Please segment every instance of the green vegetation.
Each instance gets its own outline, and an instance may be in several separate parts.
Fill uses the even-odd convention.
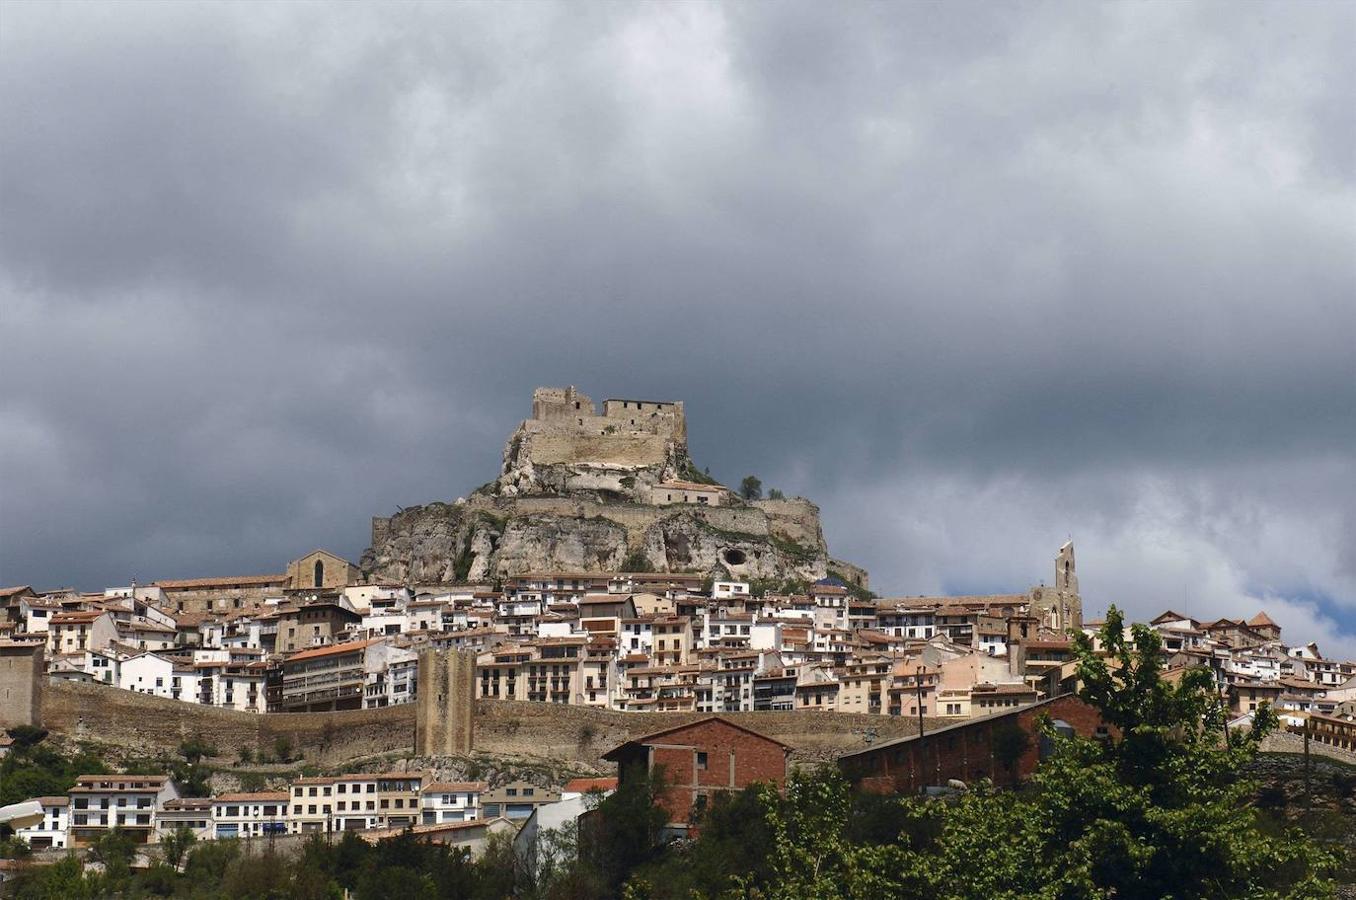
[[[684,466],[680,473],[681,480],[684,480],[700,484],[718,485],[719,481],[710,475],[709,468],[705,470],[698,470],[689,459],[684,461]]]
[[[750,593],[755,597],[764,597],[770,594],[790,595],[795,594],[804,594],[808,591],[810,586],[807,580],[791,578],[781,579],[771,578],[769,579],[751,579],[750,584]]]
[[[464,546],[453,561],[453,576],[454,582],[463,583],[467,581],[471,567],[474,561],[474,554],[472,548],[472,542],[468,536]]]
[[[130,869],[134,845],[115,829],[92,849],[92,854],[103,866],[103,872],[87,867],[73,855],[52,866],[27,869],[16,878],[12,896],[19,900],[113,897],[256,898],[339,898],[347,894],[359,900],[396,897],[413,899],[451,897],[497,899],[511,895],[514,875],[511,847],[500,841],[480,862],[472,863],[464,850],[418,841],[409,833],[371,845],[350,832],[332,844],[319,837],[307,843],[295,860],[268,849],[247,855],[239,841],[227,840],[193,843],[175,848],[183,867],[168,861],[135,873]]]
[[[859,600],[871,600],[876,599],[878,595],[868,589],[857,584],[839,572],[831,569],[827,572],[829,577],[835,579],[839,582],[848,590],[850,595]]]
[[[818,555],[815,549],[802,545],[786,537],[773,533],[769,537],[770,541],[783,555],[799,561],[806,562],[814,560]]]
[[[772,488],[767,492],[767,498],[771,500],[782,500],[786,499],[784,494],[780,489]]]
[[[14,742],[9,753],[0,762],[0,807],[40,796],[64,795],[74,783],[77,777],[83,774],[100,774],[111,771],[102,756],[88,748],[82,748],[72,755],[64,754],[44,742],[47,731],[22,725],[7,732]]]
[[[655,572],[652,562],[643,549],[637,549],[629,552],[621,563],[620,572]]]
[[[740,496],[747,501],[754,501],[762,498],[762,481],[755,476],[751,475],[747,475],[742,479],[739,490]]]

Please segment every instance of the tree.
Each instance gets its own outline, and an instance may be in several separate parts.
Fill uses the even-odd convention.
[[[740,485],[740,494],[743,499],[747,501],[752,501],[762,498],[762,484],[759,478],[752,475],[748,475],[743,478]]]
[[[768,499],[773,500],[784,500],[785,496],[781,489],[773,488],[768,491]]]
[[[661,767],[647,772],[642,767],[625,773],[617,789],[598,805],[595,825],[579,836],[581,856],[595,868],[602,879],[611,889],[608,893],[615,894],[634,869],[656,857],[668,815],[659,802],[667,783]]]
[[[1016,764],[1030,748],[1031,742],[1027,731],[1013,722],[995,728],[992,740],[993,751],[996,759],[1011,776]]]
[[[179,754],[189,766],[196,766],[205,758],[215,754],[216,748],[212,745],[207,743],[200,738],[195,737],[181,743],[179,747]]]
[[[197,839],[195,832],[186,826],[181,826],[165,836],[160,843],[166,863],[177,872],[184,858]]]

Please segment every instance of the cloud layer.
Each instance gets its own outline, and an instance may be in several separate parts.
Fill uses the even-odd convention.
[[[821,502],[834,551],[868,566],[883,593],[1022,588],[1046,576],[1057,545],[1074,535],[1088,606],[1250,615],[1262,605],[1295,636],[1356,656],[1356,123],[1351,116],[1356,14],[1349,5],[968,5],[823,9],[810,5],[8,5],[0,27],[0,296],[7,347],[0,413],[0,582],[94,586],[151,578],[269,570],[318,544],[355,557],[366,543],[367,516],[464,493],[495,474],[500,449],[535,385],[575,383],[596,396],[650,395],[688,400],[694,455],[726,481],[748,473]]]

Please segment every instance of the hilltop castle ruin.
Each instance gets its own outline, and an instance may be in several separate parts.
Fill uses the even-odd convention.
[[[685,410],[682,401],[606,399],[600,413],[592,398],[572,387],[535,389],[530,414],[507,439],[500,476],[463,499],[407,509],[394,516],[373,518],[372,544],[361,562],[367,579],[427,582],[474,581],[543,571],[614,572],[625,569],[724,575],[745,579],[811,582],[835,573],[851,584],[867,586],[867,572],[856,566],[830,558],[815,505],[804,498],[746,501],[700,472],[689,458]]]

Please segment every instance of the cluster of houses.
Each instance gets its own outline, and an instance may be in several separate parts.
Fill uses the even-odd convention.
[[[357,567],[323,550],[295,560],[284,574],[135,584],[94,594],[15,587],[0,590],[0,640],[42,643],[49,678],[90,681],[180,701],[261,713],[383,707],[411,701],[417,688],[417,655],[424,648],[475,651],[479,697],[643,711],[713,713],[770,710],[806,710],[966,719],[1032,704],[1070,691],[1077,677],[1070,635],[1078,629],[1094,635],[1102,623],[1082,620],[1068,547],[1065,568],[1056,573],[1066,613],[1061,617],[1039,601],[1044,588],[1008,595],[878,598],[831,580],[811,585],[802,593],[753,595],[748,584],[673,573],[540,573],[510,577],[495,585],[394,585],[362,583]],[[1356,697],[1356,663],[1324,658],[1314,644],[1291,646],[1264,612],[1248,620],[1201,621],[1170,610],[1153,620],[1169,668],[1204,665],[1213,671],[1233,713],[1244,716],[1264,701],[1295,714],[1343,715]]]
[[[35,849],[77,849],[90,846],[115,827],[138,843],[155,843],[185,828],[197,839],[262,838],[279,835],[360,831],[370,836],[413,827],[423,833],[468,831],[460,826],[502,819],[514,824],[530,817],[539,807],[577,799],[590,789],[611,790],[616,779],[586,779],[566,784],[563,790],[551,790],[518,780],[492,789],[484,782],[447,782],[421,771],[297,778],[279,790],[225,793],[210,797],[185,797],[168,775],[82,775],[65,795],[34,798],[28,805],[39,805],[14,832]]]
[[[662,768],[666,785],[659,798],[673,834],[687,833],[715,794],[759,783],[784,784],[790,750],[787,745],[722,718],[710,716],[627,741],[603,757],[619,766],[617,777],[575,778],[556,790],[518,779],[492,787],[485,782],[440,781],[434,773],[413,771],[298,777],[279,790],[225,793],[210,797],[184,797],[175,782],[165,775],[96,774],[80,776],[65,795],[35,798],[0,810],[0,820],[34,849],[77,850],[89,847],[115,828],[138,844],[155,844],[187,829],[197,840],[268,839],[286,835],[355,833],[370,841],[408,831],[425,840],[467,847],[476,855],[493,833],[511,832],[518,851],[530,865],[541,834],[588,815],[626,778],[641,777]]]

